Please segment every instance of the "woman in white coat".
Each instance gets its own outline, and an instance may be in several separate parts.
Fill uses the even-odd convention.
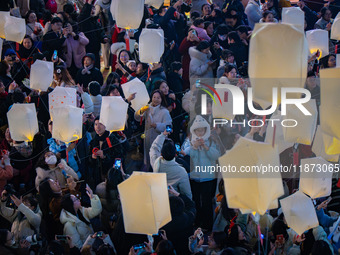
[[[144,151],[144,163],[146,167],[146,171],[148,171],[150,167],[150,161],[149,152],[152,144],[156,137],[160,134],[165,130],[167,125],[172,125],[172,120],[170,114],[167,108],[165,98],[160,90],[154,90],[151,95],[151,103],[149,103],[148,107],[142,108],[135,113],[135,119],[140,122],[142,118],[145,119],[145,128]]]
[[[4,190],[1,195],[1,204],[0,215],[10,222],[12,223],[11,232],[14,234],[15,240],[18,244],[21,239],[22,239],[39,233],[42,215],[42,213],[39,208],[38,201],[34,197],[29,195],[22,198],[17,198],[14,194],[10,197],[13,201],[17,208],[16,210],[12,208],[6,207],[6,203],[8,196],[7,192],[8,191]]]
[[[64,226],[63,234],[71,237],[75,246],[80,249],[81,249],[88,236],[94,233],[93,229],[91,225],[90,220],[100,214],[102,210],[102,206],[100,200],[98,196],[93,194],[93,192],[87,184],[86,190],[91,202],[91,207],[87,208],[82,207],[80,202],[78,198],[74,195],[68,194],[63,197],[62,203],[62,210],[60,216],[60,221]]]
[[[190,83],[191,85],[195,83],[197,79],[203,80],[205,83],[212,84],[215,82],[213,80],[214,78],[212,65],[214,65],[216,61],[214,61],[210,60],[212,54],[210,51],[210,44],[206,41],[201,41],[198,45],[193,47],[189,48],[189,54],[191,58],[189,70]]]

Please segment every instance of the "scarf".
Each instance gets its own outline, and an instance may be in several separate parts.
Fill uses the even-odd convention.
[[[87,67],[85,65],[82,71],[81,70],[82,75],[89,74],[91,74],[90,70],[95,66],[92,64]]]

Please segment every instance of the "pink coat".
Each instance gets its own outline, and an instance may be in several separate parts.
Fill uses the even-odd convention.
[[[86,55],[86,51],[85,46],[89,43],[89,39],[84,35],[85,34],[81,32],[78,34],[80,39],[76,40],[70,35],[68,37],[65,41],[66,42],[66,46],[64,49],[67,67],[70,67],[72,62],[72,57],[74,60],[74,62],[77,68],[81,68],[82,66],[82,60],[85,55]]]
[[[193,24],[190,28],[192,28],[196,30],[198,38],[201,40],[205,40],[209,42],[211,39],[208,35],[205,29],[197,27],[196,28]]]

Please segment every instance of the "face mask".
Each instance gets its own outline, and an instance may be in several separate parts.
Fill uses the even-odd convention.
[[[51,156],[46,158],[45,160],[46,164],[51,165],[53,165],[57,163],[57,159],[55,155],[53,155]]]
[[[227,37],[226,35],[218,35],[218,37],[221,41],[225,41]]]

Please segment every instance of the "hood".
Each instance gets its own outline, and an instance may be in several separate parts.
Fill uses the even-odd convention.
[[[196,140],[200,138],[203,138],[203,140],[207,140],[210,136],[210,127],[209,123],[202,117],[203,116],[197,115],[191,127],[190,128],[190,132],[192,137],[192,141]],[[195,129],[199,129],[197,128],[206,128],[206,131],[203,137],[198,137],[194,132]]]
[[[63,209],[62,210],[60,214],[60,221],[63,225],[64,224],[68,222],[73,223],[75,224],[83,222],[74,215],[70,213]],[[83,212],[83,208],[81,208],[82,212],[83,215],[85,219],[89,221],[86,216],[85,216]]]
[[[207,61],[212,55],[210,51],[208,54],[206,54],[201,52],[196,49],[196,47],[190,47],[189,50],[189,54],[191,58],[195,58],[203,62]]]

